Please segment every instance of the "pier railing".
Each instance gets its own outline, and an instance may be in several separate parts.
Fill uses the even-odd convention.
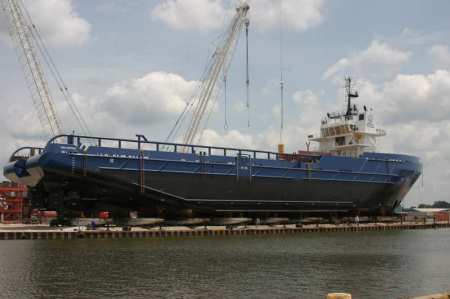
[[[204,155],[237,156],[241,156],[245,155],[250,156],[255,159],[260,158],[274,160],[284,159],[285,154],[280,154],[276,152],[246,149],[242,149],[229,147],[222,147],[202,145],[198,145],[164,142],[150,141],[143,135],[136,135],[138,139],[129,139],[106,137],[97,137],[77,135],[69,135],[65,134],[56,136],[48,141],[47,146],[50,144],[69,144],[79,146],[77,147],[89,146],[108,147],[122,149],[128,149],[147,150]]]

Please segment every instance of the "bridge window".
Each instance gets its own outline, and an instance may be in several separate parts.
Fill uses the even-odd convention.
[[[343,137],[336,137],[335,140],[336,145],[339,146],[345,145],[345,137],[341,136]]]

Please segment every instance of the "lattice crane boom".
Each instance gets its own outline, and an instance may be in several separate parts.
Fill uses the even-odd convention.
[[[213,104],[216,97],[216,87],[220,74],[222,73],[225,81],[240,33],[245,26],[248,30],[249,22],[247,16],[250,6],[245,2],[236,7],[236,12],[230,24],[225,32],[224,38],[220,40],[220,41],[214,52],[208,65],[209,66],[201,82],[198,95],[193,98],[194,103],[191,105],[193,108],[191,120],[183,138],[183,143],[188,144],[194,143],[194,139],[198,137],[200,126],[205,117],[207,109]]]
[[[13,0],[1,0],[0,2],[5,15],[7,19],[9,33],[17,49],[19,60],[23,68],[25,74],[27,86],[30,92],[33,103],[37,111],[38,117],[41,124],[47,131],[53,135],[57,135],[62,133],[62,128],[57,116],[57,114],[53,104],[53,100],[44,73],[42,65],[37,54],[35,42],[33,36],[32,29],[28,23],[22,9],[23,4],[19,1]]]

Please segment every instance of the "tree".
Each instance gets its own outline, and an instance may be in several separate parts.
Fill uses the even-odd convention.
[[[420,204],[419,203],[418,208],[430,208],[433,206],[426,204]]]
[[[435,201],[432,206],[434,208],[442,208],[449,209],[450,207],[450,203],[445,201]]]

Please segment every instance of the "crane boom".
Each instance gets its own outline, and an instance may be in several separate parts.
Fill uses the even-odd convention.
[[[187,105],[193,107],[192,117],[183,138],[183,143],[188,144],[194,143],[194,139],[198,136],[200,126],[207,110],[214,102],[216,95],[216,85],[221,72],[226,80],[226,78],[232,58],[240,33],[244,27],[248,28],[249,24],[247,16],[250,6],[244,2],[236,8],[236,12],[232,20],[225,33],[224,37],[219,43],[214,52],[208,65],[209,66],[205,73],[205,75],[201,82],[198,95],[193,98],[194,103],[191,105]]]
[[[5,15],[8,20],[8,27],[9,33],[17,48],[18,55],[25,74],[28,89],[29,89],[33,103],[37,111],[38,117],[41,124],[47,131],[53,135],[57,135],[62,133],[62,128],[53,105],[53,101],[44,73],[42,66],[36,53],[36,47],[31,29],[22,10],[21,3],[15,0],[1,0],[1,5]]]

